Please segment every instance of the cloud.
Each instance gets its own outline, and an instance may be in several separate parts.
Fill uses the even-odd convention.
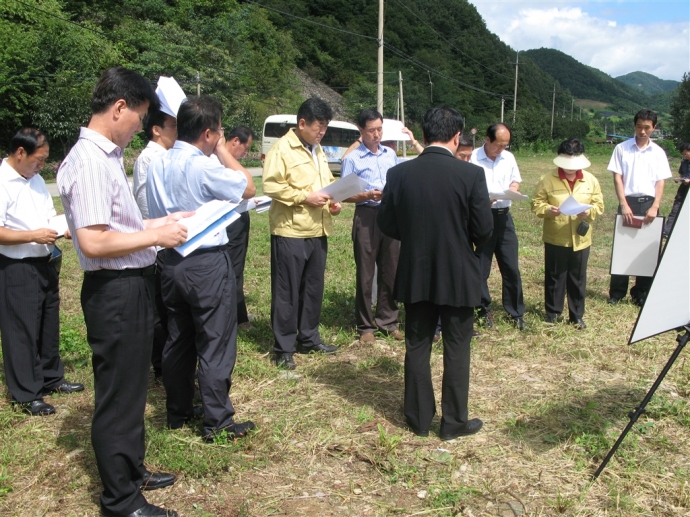
[[[614,77],[637,71],[643,71],[664,79],[682,80],[682,76],[690,67],[690,41],[689,24],[685,22],[659,22],[632,24],[619,24],[613,17],[615,13],[606,13],[611,16],[606,18],[592,15],[581,8],[561,4],[556,7],[545,7],[545,3],[513,2],[485,2],[478,0],[471,0],[487,23],[488,29],[517,51],[543,47],[557,49],[585,64],[599,69]]]

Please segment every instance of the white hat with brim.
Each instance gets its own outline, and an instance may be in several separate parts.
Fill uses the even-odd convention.
[[[591,166],[590,162],[583,154],[577,155],[572,155],[560,154],[552,161],[555,165],[565,170],[581,170]]]

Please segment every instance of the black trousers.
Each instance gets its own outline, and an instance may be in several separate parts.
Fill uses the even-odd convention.
[[[18,402],[28,402],[41,398],[44,390],[49,390],[64,381],[64,367],[59,355],[59,275],[46,259],[31,260],[33,259],[16,260],[0,255],[0,332],[1,336],[5,378],[12,398]]]
[[[444,365],[442,387],[442,403],[441,434],[452,434],[464,427],[468,420],[468,402],[470,363],[470,343],[472,335],[474,309],[470,307],[457,307],[438,305],[429,302],[405,303],[406,317],[405,325],[406,343],[404,413],[407,423],[415,431],[428,431],[436,410],[430,365],[430,358],[433,338],[439,316],[443,327]]]
[[[248,212],[243,212],[239,219],[228,226],[226,231],[229,241],[226,246],[229,253],[233,269],[235,275],[236,287],[237,318],[238,324],[247,323],[249,320],[243,288],[244,282],[244,271],[249,239],[250,225],[250,217]]]
[[[180,426],[193,415],[194,375],[197,370],[199,389],[204,411],[204,435],[232,425],[235,412],[229,397],[232,373],[235,365],[237,350],[237,327],[235,293],[235,278],[229,256],[225,248],[200,249],[184,258],[172,249],[166,250],[164,267],[161,278],[163,299],[168,311],[168,326],[169,336],[163,352],[163,378],[167,399],[166,403],[168,423],[173,426]]]
[[[103,489],[100,499],[101,506],[111,512],[125,515],[133,512],[147,503],[140,490],[144,474],[145,438],[144,415],[153,336],[154,288],[153,267],[146,270],[125,270],[121,276],[98,276],[102,275],[119,275],[115,271],[85,272],[81,295],[81,302],[87,330],[87,339],[92,350],[92,363],[94,375],[95,407],[92,421],[91,436]]]
[[[155,375],[159,378],[162,374],[162,353],[168,336],[167,321],[167,310],[163,302],[161,291],[161,273],[163,268],[165,251],[162,250],[157,253],[155,279],[154,330],[154,335],[151,360]]]
[[[625,275],[611,275],[609,293],[610,298],[620,299],[625,297],[628,290],[629,276]],[[636,276],[635,284],[630,290],[630,295],[634,300],[643,302],[645,300],[652,283],[653,277],[648,277]],[[639,216],[644,216],[654,202],[653,196],[635,197],[625,197],[634,215]],[[619,204],[617,213],[621,215],[621,208]]]
[[[306,347],[311,347],[320,343],[319,327],[324,288],[324,276],[328,245],[326,237],[308,238],[292,238],[271,235],[271,319],[275,340],[274,349],[275,353],[295,353],[295,341]]]
[[[678,215],[689,190],[690,190],[690,185],[681,184],[678,188],[673,204],[672,209],[666,221],[664,228],[664,235],[668,237],[671,233]]]
[[[569,247],[559,246],[545,243],[545,308],[547,316],[556,316],[561,314],[564,308],[564,298],[567,291],[569,318],[572,323],[583,318],[585,306],[587,271],[587,265],[591,247],[576,251]]]
[[[394,297],[394,287],[401,242],[384,235],[380,230],[376,221],[379,207],[357,206],[354,213],[352,236],[356,269],[356,284],[355,313],[357,328],[360,334],[375,331],[379,328],[391,331],[398,329],[398,305]],[[378,265],[376,277],[377,290],[376,313],[372,312],[372,286],[375,274]]]
[[[483,282],[480,310],[481,316],[489,311],[492,299],[488,287],[488,279],[490,275],[493,256],[495,255],[502,278],[502,303],[505,310],[514,318],[523,317],[525,309],[521,279],[518,263],[518,241],[512,216],[506,209],[492,209],[494,221],[494,229],[491,238],[482,247],[480,251],[480,265]]]

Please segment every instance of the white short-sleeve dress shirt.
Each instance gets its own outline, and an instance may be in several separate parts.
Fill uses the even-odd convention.
[[[481,146],[473,151],[469,162],[480,166],[484,169],[489,193],[495,193],[508,191],[512,182],[522,183],[522,179],[515,159],[511,152],[505,150],[500,153],[496,160],[491,160],[486,154],[484,146]],[[511,206],[511,200],[498,200],[492,205],[492,209],[506,208]]]
[[[37,174],[30,179],[23,178],[5,159],[0,165],[0,226],[17,231],[29,231],[48,227],[48,220],[56,214],[53,202],[42,177]],[[52,253],[55,246],[35,243],[24,243],[13,245],[0,245],[0,254],[15,259],[46,257]]]
[[[670,178],[672,174],[666,154],[662,148],[652,141],[642,150],[637,146],[635,137],[618,144],[615,148],[607,168],[612,173],[622,175],[625,192],[625,196],[633,196],[637,197],[646,196],[655,197],[655,186],[657,181]]]
[[[132,190],[137,204],[144,219],[149,218],[146,194],[146,180],[149,165],[154,158],[165,153],[166,149],[159,144],[153,141],[149,141],[147,145],[142,151],[136,161],[133,168],[133,183]]]

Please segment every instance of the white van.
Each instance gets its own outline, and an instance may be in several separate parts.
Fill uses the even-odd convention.
[[[328,128],[321,142],[322,147],[327,157],[330,169],[335,172],[339,172],[343,155],[352,143],[361,136],[356,125],[346,122],[333,120],[329,124]],[[286,134],[291,127],[297,127],[297,115],[280,114],[270,116],[265,120],[262,133],[261,160],[263,162],[268,151],[277,140]]]

